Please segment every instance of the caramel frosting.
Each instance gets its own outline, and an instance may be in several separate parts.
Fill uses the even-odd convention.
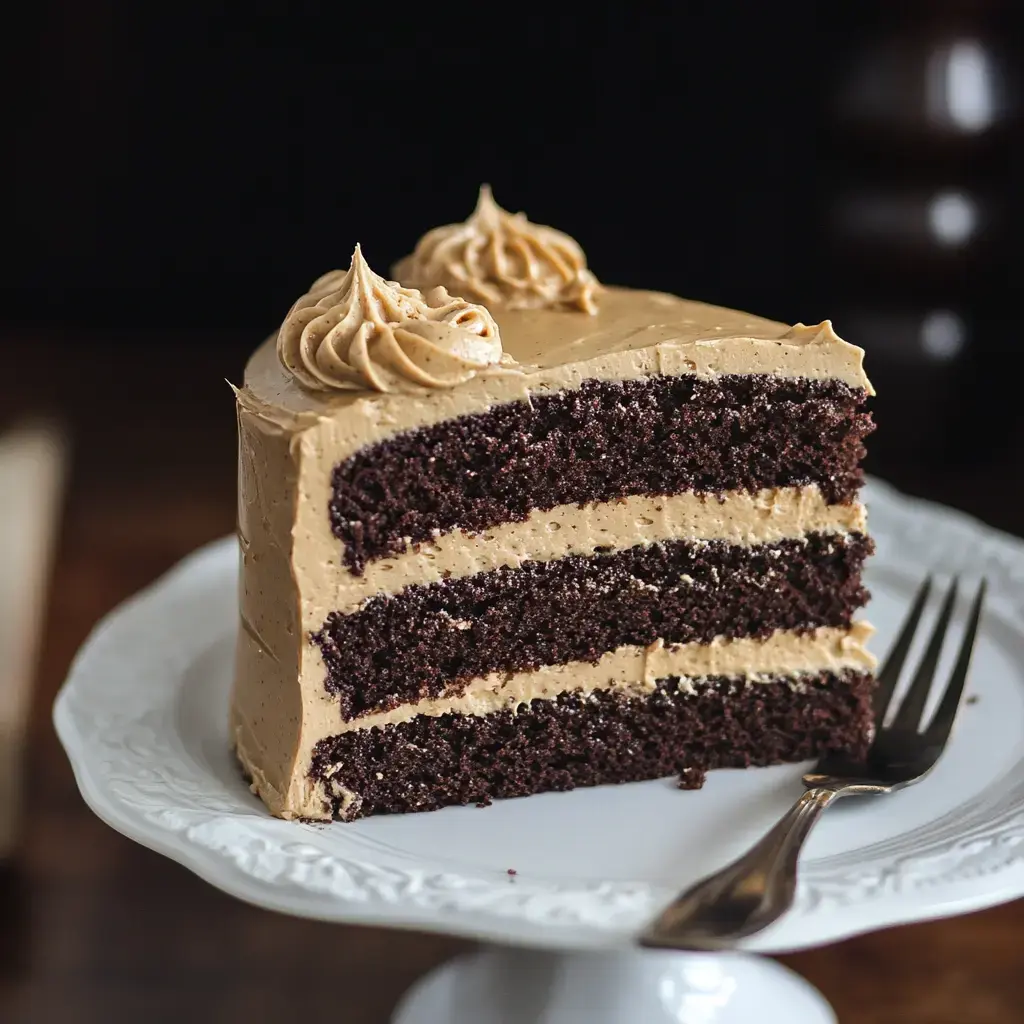
[[[528,222],[525,213],[509,213],[496,203],[488,185],[483,185],[475,210],[466,222],[435,228],[421,238],[413,253],[394,268],[395,277],[416,289],[440,286],[493,307],[575,310],[595,314],[600,283],[587,267],[584,252],[574,239],[553,228]]]
[[[357,373],[345,339],[319,353],[320,344],[345,316],[340,274],[332,283],[319,282],[291,313],[302,321],[286,343],[271,337],[251,358],[237,398],[239,453],[240,626],[232,722],[239,753],[270,810],[283,816],[324,816],[326,795],[308,776],[313,746],[342,728],[337,704],[327,696],[321,651],[307,640],[330,610],[353,607],[373,594],[347,572],[328,518],[333,467],[361,448],[409,430],[485,411],[505,402],[530,402],[533,395],[577,389],[586,379],[623,380],[659,375],[773,374],[777,376],[838,380],[871,393],[860,349],[843,341],[828,323],[793,326],[660,293],[603,287],[600,306],[592,317],[560,309],[493,307],[503,351],[520,365],[513,374],[494,362],[457,387],[423,387],[404,377],[394,382],[397,393],[374,390],[360,377],[340,387],[326,384],[315,372],[332,376],[329,352]],[[808,530],[861,531],[864,511],[858,506],[825,507],[814,488],[725,496],[720,506],[682,495],[664,502],[632,497],[614,507],[558,508],[473,538],[457,531],[371,568],[378,592],[522,561],[687,536],[720,537],[736,544],[793,535]],[[533,682],[548,689],[590,673],[596,687],[618,678],[623,688],[645,688],[654,674],[696,676],[703,671],[684,650],[661,648],[620,651],[594,675],[593,665],[556,668]],[[811,671],[834,664],[860,664],[860,654],[838,634],[775,665],[776,671]],[[409,320],[401,303],[428,299],[414,288],[383,282],[392,295],[378,316],[386,325]],[[475,703],[527,698],[531,684],[525,678],[499,695],[484,681],[466,693]],[[380,303],[378,287],[365,274],[349,289]],[[742,654],[740,646],[712,650],[718,674],[728,674],[727,653]],[[376,332],[369,332],[367,354],[376,352]]]
[[[829,505],[815,484],[801,487],[773,488],[754,493],[737,490],[707,497],[693,492],[657,497],[631,495],[586,506],[566,505],[530,512],[524,520],[503,523],[476,534],[455,529],[393,556],[369,562],[360,576],[354,576],[338,558],[338,539],[328,531],[319,536],[310,535],[294,556],[296,574],[305,581],[307,593],[321,596],[307,607],[303,618],[313,630],[333,611],[346,615],[358,611],[367,600],[382,594],[393,594],[410,585],[426,585],[470,576],[500,568],[520,569],[526,562],[549,561],[573,555],[586,557],[609,548],[619,550],[671,541],[707,542],[720,541],[743,547],[801,538],[812,532],[841,536],[866,532],[866,513],[861,503]]]
[[[253,414],[298,434],[327,417],[334,423],[331,458],[339,461],[347,451],[404,430],[484,411],[502,402],[529,401],[532,393],[575,389],[586,379],[633,379],[651,375],[692,373],[705,378],[723,374],[757,374],[837,380],[874,394],[863,368],[864,351],[840,338],[828,320],[812,328],[784,324],[737,311],[680,298],[667,294],[607,286],[603,289],[601,307],[593,317],[582,317],[562,311],[494,309],[504,353],[520,370],[513,373],[494,366],[458,387],[429,389],[393,394],[364,390],[319,390],[304,386],[279,358],[274,337],[268,340],[249,361],[238,402]]]
[[[545,666],[528,672],[495,672],[473,681],[459,696],[430,698],[345,722],[333,723],[335,733],[397,724],[421,714],[439,716],[450,713],[480,716],[503,710],[514,710],[536,699],[550,699],[574,690],[585,694],[606,689],[636,697],[651,694],[660,680],[679,676],[678,690],[695,693],[702,678],[723,677],[741,680],[751,685],[769,682],[781,676],[792,677],[797,688],[801,677],[823,672],[872,671],[877,662],[864,645],[874,628],[864,622],[856,622],[848,629],[825,626],[804,634],[781,630],[764,639],[718,637],[710,643],[667,644],[659,640],[647,647],[625,646],[604,654],[596,663],[582,662]]]
[[[334,270],[320,277],[292,307],[278,333],[276,347],[280,363],[303,387],[315,391],[371,390],[385,392],[451,388],[502,362],[502,348],[498,328],[486,308],[449,295],[443,287],[435,287],[425,294],[378,276],[369,268],[357,244],[348,271]]]

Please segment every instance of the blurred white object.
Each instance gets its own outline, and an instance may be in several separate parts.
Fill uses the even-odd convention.
[[[991,54],[978,39],[958,39],[933,51],[929,58],[926,73],[926,103],[929,116],[932,121],[966,133],[984,132],[995,121],[997,101],[994,68]]]
[[[964,352],[971,342],[973,332],[971,326],[961,313],[949,308],[933,308],[924,310],[840,311],[836,316],[836,322],[841,324],[844,337],[853,339],[859,344],[868,343],[872,359],[882,352],[889,362],[910,365],[926,362],[937,364],[949,364]]]
[[[31,686],[44,619],[45,599],[60,508],[65,462],[65,444],[61,432],[54,426],[43,424],[20,427],[0,437],[0,860],[10,854],[16,841],[21,794],[21,769],[30,704]]]
[[[934,191],[919,187],[915,190],[883,192],[866,190],[850,191],[837,197],[832,211],[832,227],[847,241],[883,246],[892,253],[902,250],[912,250],[919,253],[933,253],[936,244],[944,251],[957,252],[980,240],[983,233],[992,227],[993,211],[982,198],[963,189],[953,188]]]
[[[835,1024],[836,1018],[822,996],[805,981],[775,961],[737,953],[698,953],[658,952],[555,954],[525,950],[496,948],[461,957],[426,976],[406,995],[392,1019],[395,1024],[575,1024],[582,1021],[588,1024],[751,1024]]]
[[[934,236],[939,243],[952,247],[959,246],[968,241],[974,233],[979,219],[977,205],[972,198],[961,191],[952,190],[938,193],[930,203],[928,214],[931,229]]]
[[[940,361],[947,361],[956,357],[965,346],[966,328],[961,318],[954,312],[942,309],[929,312],[922,321],[920,343],[925,353],[934,359]]]
[[[836,97],[839,116],[858,123],[950,136],[979,136],[1010,118],[1018,101],[1005,55],[978,37],[956,36],[935,40],[924,27],[910,34],[900,34],[873,42],[857,53]]]

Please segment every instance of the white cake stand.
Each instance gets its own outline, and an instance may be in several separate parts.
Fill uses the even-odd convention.
[[[640,952],[632,945],[637,932],[675,892],[734,856],[766,830],[799,792],[800,766],[713,773],[701,792],[682,792],[669,780],[504,801],[484,810],[469,807],[323,826],[273,820],[248,790],[228,748],[226,717],[236,616],[236,551],[231,538],[205,547],[101,623],[81,650],[55,706],[55,722],[86,801],[101,818],[129,837],[172,858],[230,894],[267,908],[310,918],[459,934],[493,944],[483,952],[443,967],[415,987],[394,1018],[401,1024],[468,1024],[662,1022],[828,1022],[835,1017],[810,986],[774,962],[744,953],[711,955]],[[797,905],[786,918],[748,943],[749,951],[784,951],[831,942],[863,931],[972,910],[1024,895],[1024,544],[950,510],[905,498],[873,481],[867,497],[879,551],[868,573],[874,596],[868,614],[880,629],[876,650],[884,652],[921,576],[928,570],[990,579],[990,600],[976,650],[968,696],[951,748],[934,773],[918,787],[875,801],[838,806],[825,817],[806,850]]]

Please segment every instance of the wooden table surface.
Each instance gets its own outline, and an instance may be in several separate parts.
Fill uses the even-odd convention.
[[[5,1024],[262,1021],[329,1019],[349,1024],[383,1023],[402,992],[422,973],[469,946],[463,941],[401,932],[317,924],[265,912],[225,896],[178,865],[123,838],[87,811],[51,725],[50,708],[74,653],[98,618],[199,545],[233,530],[235,488],[233,403],[224,378],[237,381],[251,337],[147,335],[126,338],[9,332],[0,336],[0,427],[25,412],[58,413],[73,430],[74,461],[35,696],[29,767],[28,815],[17,861],[0,872],[0,1020]],[[1007,1023],[1024,1020],[1024,901],[955,919],[899,928],[780,958],[823,991],[844,1024]],[[1016,466],[1021,436],[1018,422],[998,458],[927,466],[911,452],[874,466],[906,489],[965,507],[1004,528],[1024,534],[1024,517],[1006,473]],[[886,452],[884,437],[912,428],[907,403],[882,397],[875,408],[882,425],[875,447]]]

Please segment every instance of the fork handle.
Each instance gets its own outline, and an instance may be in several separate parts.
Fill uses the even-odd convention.
[[[725,868],[701,881],[675,899],[660,915],[641,938],[641,943],[646,946],[688,949],[709,949],[728,948],[738,940],[758,932],[781,917],[792,905],[796,890],[798,856],[806,838],[822,813],[848,787],[836,783],[808,788],[779,822],[750,850]]]

